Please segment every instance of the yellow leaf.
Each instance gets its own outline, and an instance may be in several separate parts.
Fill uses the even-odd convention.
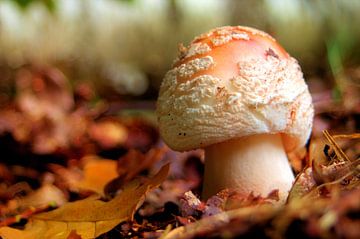
[[[74,183],[74,186],[81,189],[90,190],[98,193],[99,194],[103,195],[103,190],[106,184],[118,176],[117,169],[117,161],[105,159],[100,159],[96,157],[90,156],[86,158],[86,162],[84,168],[84,178],[80,181]]]
[[[140,180],[133,181],[126,185],[121,193],[109,202],[104,202],[95,197],[91,197],[86,199],[66,204],[58,209],[33,216],[26,225],[25,230],[20,230],[7,227],[0,228],[0,236],[4,239],[22,238],[25,239],[66,239],[69,234],[73,230],[84,239],[97,237],[113,228],[120,223],[127,220],[132,220],[136,210],[142,203],[145,197],[146,193],[155,187],[159,186],[166,178],[169,170],[169,165],[165,165],[154,177],[142,183]]]

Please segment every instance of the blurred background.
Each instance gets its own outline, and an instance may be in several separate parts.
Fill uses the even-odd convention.
[[[196,36],[213,28],[228,25],[245,25],[268,32],[300,63],[313,98],[315,113],[312,135],[308,147],[288,155],[294,172],[298,173],[311,164],[314,168],[314,179],[326,196],[327,185],[334,188],[334,201],[340,193],[338,189],[358,186],[359,180],[352,182],[348,172],[358,175],[360,150],[359,138],[360,124],[360,0],[115,0],[0,0],[0,226],[9,225],[28,217],[18,214],[29,207],[32,213],[42,205],[46,211],[50,205],[59,205],[87,197],[93,192],[102,193],[111,199],[125,184],[140,176],[148,176],[157,172],[165,162],[171,162],[170,174],[160,190],[149,196],[135,217],[142,226],[149,220],[147,232],[167,228],[168,220],[175,226],[184,224],[185,217],[178,224],[178,199],[190,190],[200,196],[204,166],[204,156],[202,150],[180,153],[169,150],[160,139],[154,110],[160,84],[176,56],[179,43],[186,45]],[[329,202],[335,204],[310,204],[317,207],[312,213],[305,204],[305,214],[300,213],[299,220],[292,211],[280,210],[291,217],[286,224],[297,238],[301,228],[310,229],[311,237],[328,229],[328,235],[338,235],[342,238],[359,238],[350,233],[358,230],[358,211],[354,211],[350,198]],[[127,238],[131,237],[125,223],[103,238]],[[267,221],[260,225],[270,225],[272,235],[281,220]],[[325,210],[323,215],[318,205],[341,210],[330,214]],[[308,175],[298,178],[311,181],[311,186],[300,186],[309,190],[315,186]],[[251,195],[244,202],[252,200],[262,202],[262,198]],[[257,232],[261,227],[235,226]],[[330,135],[340,134],[339,147]],[[200,210],[192,208],[195,218],[199,217]],[[334,221],[343,227],[343,231],[333,225]],[[139,233],[145,231],[134,224]],[[220,204],[216,198],[211,204]],[[353,198],[358,199],[358,190]],[[324,141],[323,132],[327,133]]]
[[[341,1],[331,0],[290,0],[286,1],[274,0],[153,0],[0,0],[0,105],[6,104],[14,95],[14,80],[19,70],[25,68],[39,68],[54,67],[63,73],[70,81],[72,85],[85,81],[91,83],[102,97],[115,101],[119,99],[155,100],[162,78],[171,65],[176,55],[178,43],[188,44],[195,36],[212,28],[225,25],[245,25],[261,29],[273,35],[294,58],[298,59],[313,93],[326,89],[331,90],[331,97],[340,98],[347,94],[349,86],[353,90],[360,85],[360,1],[354,0]]]

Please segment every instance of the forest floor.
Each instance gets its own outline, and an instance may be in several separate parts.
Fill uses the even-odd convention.
[[[234,237],[255,238],[360,238],[360,133],[360,102],[358,93],[350,89],[345,97],[337,101],[331,97],[331,92],[321,89],[313,95],[316,114],[312,136],[306,148],[290,154],[288,158],[297,177],[285,205],[277,206],[278,195],[276,189],[266,197],[251,194],[245,197],[228,188],[204,201],[200,200],[204,162],[202,150],[180,153],[172,151],[161,141],[156,125],[156,118],[153,113],[154,103],[108,102],[99,97],[91,85],[84,83],[73,85],[56,69],[47,68],[40,70],[19,70],[14,86],[14,98],[0,109],[0,237],[5,239],[20,238],[109,238],[230,238]]]

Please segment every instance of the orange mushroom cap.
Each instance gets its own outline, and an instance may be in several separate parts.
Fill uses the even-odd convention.
[[[208,55],[212,56],[217,65],[205,71],[195,73],[190,77],[193,78],[201,74],[207,74],[215,76],[222,79],[229,79],[238,73],[238,68],[237,63],[242,60],[261,57],[265,58],[270,55],[281,58],[289,58],[289,54],[269,35],[261,31],[252,28],[239,26],[232,27],[230,26],[218,28],[196,38],[192,41],[188,50],[180,53],[179,58],[174,65],[175,67],[202,56],[203,55]],[[201,49],[208,49],[208,51],[201,51]]]
[[[284,145],[287,151],[291,151],[305,144],[311,132],[313,113],[312,101],[305,82],[299,65],[271,36],[263,32],[252,28],[239,26],[228,26],[215,29],[194,39],[187,48],[180,47],[179,55],[174,64],[173,68],[166,75],[161,86],[158,100],[157,111],[159,122],[160,133],[167,144],[174,149],[181,151],[204,147],[231,139],[256,134],[268,133],[273,134],[278,133],[283,136]]]

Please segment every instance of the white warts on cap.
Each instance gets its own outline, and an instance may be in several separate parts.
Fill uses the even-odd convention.
[[[233,137],[241,137],[256,133],[287,133],[297,138],[304,145],[312,128],[308,124],[305,130],[298,122],[302,116],[296,114],[296,118],[292,119],[293,111],[299,112],[298,105],[292,102],[304,91],[307,104],[305,118],[312,118],[311,98],[308,94],[308,90],[296,60],[292,58],[280,59],[273,57],[268,57],[264,59],[248,59],[238,63],[240,74],[233,78],[225,80],[209,75],[203,75],[184,81],[179,81],[177,77],[194,74],[197,70],[207,68],[212,64],[206,63],[200,67],[196,61],[188,62],[186,66],[175,68],[165,76],[158,101],[157,113],[159,117],[159,122],[162,126],[160,129],[164,139],[170,146],[178,150],[187,150],[214,144]],[[186,136],[176,137],[176,132],[187,132]],[[208,58],[202,62],[212,62],[212,58]],[[182,74],[179,74],[179,69],[182,69]],[[176,116],[176,120],[170,119]],[[301,118],[304,121],[312,121]]]
[[[304,145],[310,135],[313,115],[313,110],[310,95],[299,65],[295,59],[291,58],[271,36],[259,30],[240,26],[238,27],[224,27],[215,29],[196,38],[188,48],[181,47],[179,56],[181,61],[177,61],[174,68],[167,73],[161,86],[157,105],[160,133],[167,144],[173,149],[182,151],[205,147],[234,138],[238,138],[256,134],[276,134],[280,133],[287,143],[290,138],[293,142],[287,150],[293,150]],[[220,54],[232,49],[236,50],[240,46],[244,52],[244,56],[240,53],[233,68],[234,55]],[[258,44],[261,50],[248,50],[242,46],[249,46],[250,49],[253,44]],[[247,43],[246,41],[256,39]]]
[[[210,46],[208,44],[199,42],[200,43],[195,43],[190,46],[186,54],[185,58],[191,57],[195,55],[204,54],[210,52],[211,50]]]
[[[206,70],[210,68],[214,63],[214,61],[212,57],[210,56],[204,56],[206,57],[198,58],[197,58],[186,63],[182,64],[178,67],[176,68],[179,76],[182,77],[190,77],[194,74],[202,70]]]
[[[233,40],[250,40],[250,38],[248,34],[244,32],[231,32],[225,31],[229,33],[227,34],[225,34],[223,33],[216,37],[210,40],[214,46],[220,46],[225,44]]]
[[[231,35],[221,35],[212,39],[211,40],[211,41],[214,46],[218,46],[223,45],[231,41],[232,39]]]

